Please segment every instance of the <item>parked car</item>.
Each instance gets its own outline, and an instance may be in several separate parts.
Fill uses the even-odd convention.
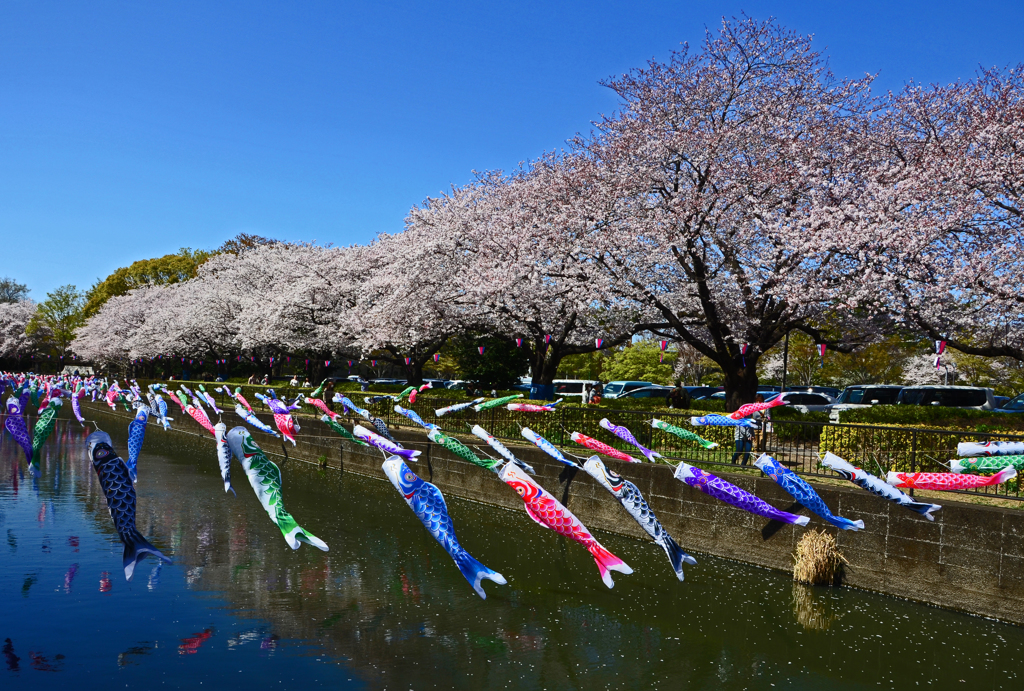
[[[985,387],[953,386],[939,386],[918,386],[906,387],[902,389],[897,399],[897,405],[927,405],[992,411],[996,408],[993,389]]]
[[[610,399],[615,399],[620,397],[626,393],[644,387],[654,386],[653,382],[641,381],[630,381],[621,380],[610,382],[604,385],[603,398]]]
[[[766,400],[778,394],[778,390],[780,387],[765,388],[759,387],[756,392],[758,394],[764,396]],[[722,389],[720,389],[711,395],[706,397],[706,399],[715,400],[726,400],[726,392]]]
[[[1024,393],[1023,393],[1009,400],[997,408],[995,412],[1006,413],[1024,413]]]
[[[834,387],[818,386],[790,386],[785,389],[788,392],[820,393],[834,398],[838,398],[841,393],[840,389]]]
[[[896,403],[899,393],[903,387],[896,385],[853,385],[845,388],[839,396],[836,402],[829,411],[831,421],[838,421],[841,412],[854,409],[870,407],[874,405],[892,405]]]
[[[619,395],[618,398],[629,398],[633,399],[646,398],[667,398],[668,394],[673,390],[674,387],[655,385],[637,388]]]
[[[554,388],[554,392],[557,397],[580,397],[582,398],[586,384],[596,385],[600,382],[594,380],[557,379],[553,381]],[[530,390],[528,385],[527,390]]]
[[[766,398],[766,403],[780,398],[790,407],[802,413],[813,412],[827,412],[837,400],[833,397],[820,393],[810,393],[798,391],[796,392],[783,392]]]
[[[994,400],[997,409],[1001,408],[1007,403],[1011,400],[1011,397],[1006,396],[1002,396],[996,395],[998,396],[994,396]]]
[[[683,388],[688,391],[692,399],[696,400],[700,400],[708,398],[716,393],[724,391],[723,387],[697,386],[684,386]]]

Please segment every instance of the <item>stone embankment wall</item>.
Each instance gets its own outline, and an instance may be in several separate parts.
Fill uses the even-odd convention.
[[[851,485],[850,489],[816,485],[816,489],[834,513],[866,522],[865,531],[839,531],[813,516],[810,527],[825,527],[834,534],[848,562],[843,584],[1024,625],[1024,512],[946,501],[933,522]],[[686,549],[788,572],[792,570],[792,553],[804,528],[769,521],[724,504],[674,479],[672,468],[666,465],[630,464],[604,458],[606,465],[637,485],[664,526]],[[574,473],[535,448],[515,446],[512,451],[537,470],[537,481],[564,503],[587,527],[649,540],[616,501],[584,472]],[[423,451],[418,462],[409,465],[448,495],[522,511],[522,501],[492,473],[458,458],[427,440],[420,431],[397,429],[393,434],[405,447]],[[324,464],[330,468],[386,480],[381,469],[381,452],[342,441],[318,422],[306,421],[296,448],[287,445],[290,460]],[[720,472],[724,478],[776,506],[795,513],[808,513],[769,478]],[[213,438],[187,416],[178,415],[171,434],[196,435],[209,439],[212,454]],[[97,404],[87,404],[86,417],[100,420],[120,417],[126,425],[131,416]],[[258,434],[265,452],[281,457],[281,445]],[[259,417],[273,425],[269,414]],[[314,436],[319,431],[334,436]]]

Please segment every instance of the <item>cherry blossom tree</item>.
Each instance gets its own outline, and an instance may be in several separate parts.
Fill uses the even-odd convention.
[[[581,259],[578,279],[603,282],[604,298],[630,302],[662,321],[660,333],[689,345],[722,368],[729,409],[754,399],[758,359],[790,330],[801,330],[833,348],[845,348],[840,341],[857,316],[842,296],[852,268],[836,250],[847,243],[835,206],[858,175],[856,151],[869,105],[868,80],[840,81],[832,76],[823,57],[812,49],[810,39],[788,32],[772,21],[761,23],[746,18],[724,21],[720,32],[708,35],[699,53],[685,47],[663,63],[655,62],[605,83],[623,99],[620,113],[601,119],[593,136],[576,139],[574,153],[553,164],[571,191],[563,215],[574,226]]]
[[[948,341],[949,346],[972,355],[1009,357],[1024,362],[1024,298],[1020,293],[1024,269],[1024,66],[1003,70],[984,70],[973,81],[942,86],[908,85],[901,93],[889,96],[886,116],[876,125],[877,162],[861,196],[851,196],[849,204],[857,206],[874,230],[859,250],[871,260],[864,282],[875,289],[859,299],[874,303],[932,339]]]
[[[0,358],[8,358],[20,360],[36,351],[36,343],[26,332],[26,328],[37,311],[37,305],[33,301],[25,299],[11,301],[0,301]]]

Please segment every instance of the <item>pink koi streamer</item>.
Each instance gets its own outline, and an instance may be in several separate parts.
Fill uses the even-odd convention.
[[[886,481],[891,486],[903,488],[945,491],[997,485],[1016,477],[1017,473],[1015,467],[1009,466],[991,476],[964,475],[953,473],[906,473],[891,471],[887,474]]]
[[[755,403],[745,404],[729,415],[730,418],[737,420],[750,416],[754,413],[770,409],[775,407],[787,405],[785,401],[780,401],[778,397],[769,402]]]
[[[216,436],[216,432],[214,427],[203,410],[189,403],[184,409],[188,414],[213,435]]]
[[[607,456],[628,462],[635,463],[641,462],[639,460],[596,439],[590,437],[578,432],[573,432],[571,436],[572,441],[584,447],[598,452]]]

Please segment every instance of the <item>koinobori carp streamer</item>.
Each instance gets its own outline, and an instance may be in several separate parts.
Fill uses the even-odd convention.
[[[637,523],[666,553],[674,572],[680,581],[684,580],[683,564],[696,565],[696,561],[692,556],[683,551],[670,534],[666,531],[649,506],[636,486],[607,468],[597,456],[592,456],[584,464],[585,471],[620,502],[623,507]]]
[[[891,471],[887,474],[886,482],[892,486],[905,488],[942,491],[958,490],[997,485],[1016,477],[1017,471],[1013,466],[1009,466],[990,476],[968,475],[953,473],[910,473]]]
[[[861,469],[854,466],[831,452],[827,452],[821,462],[823,466],[831,469],[860,487],[887,500],[902,506],[923,516],[930,521],[934,521],[933,513],[941,509],[940,505],[917,501],[879,478]]]
[[[706,449],[715,449],[720,445],[716,442],[710,441],[703,438],[693,432],[658,419],[652,419],[650,423],[652,427],[667,432],[684,440],[694,442]]]
[[[417,477],[401,458],[393,456],[383,462],[382,469],[416,516],[427,530],[452,558],[462,574],[481,598],[486,599],[487,595],[481,584],[484,578],[504,586],[507,581],[501,574],[485,566],[466,551],[456,538],[454,527],[441,492],[436,486]]]
[[[844,530],[864,530],[864,522],[860,520],[851,520],[833,514],[822,499],[808,483],[791,471],[781,465],[773,458],[764,453],[754,464],[758,468],[790,494],[801,504],[828,522]]]
[[[299,548],[301,543],[305,542],[323,551],[329,551],[327,544],[302,528],[284,508],[281,490],[282,479],[279,467],[268,459],[244,426],[238,426],[229,431],[226,436],[227,442],[233,454],[241,464],[259,501],[271,519],[280,530],[287,544],[294,550]]]
[[[523,500],[528,515],[540,525],[581,544],[590,552],[596,563],[602,580],[609,589],[615,586],[610,571],[628,574],[634,572],[628,565],[601,545],[574,515],[515,464],[507,463],[498,476],[516,491]]]
[[[649,461],[653,462],[662,455],[653,451],[640,444],[630,430],[623,426],[611,423],[607,418],[603,418],[599,423],[601,427],[610,432],[620,439],[636,447]]]
[[[641,461],[596,439],[590,437],[579,432],[573,432],[570,437],[572,441],[586,448],[616,459],[632,463],[637,463]]]

